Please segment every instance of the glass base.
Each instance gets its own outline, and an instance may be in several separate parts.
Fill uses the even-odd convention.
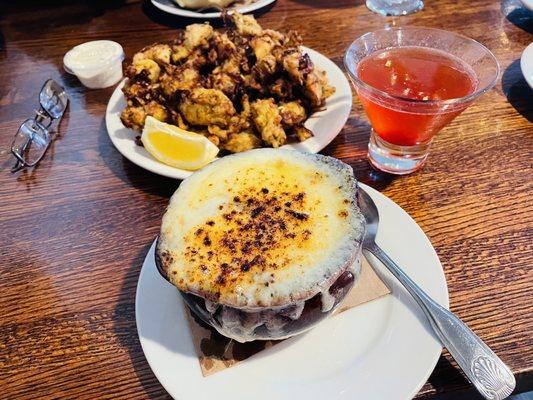
[[[398,16],[410,14],[421,10],[424,6],[423,1],[419,0],[366,0],[366,6],[372,11],[376,13],[380,14],[384,16]]]
[[[403,175],[411,173],[421,168],[425,162],[429,153],[430,143],[413,146],[400,146],[388,143],[383,140],[372,130],[370,140],[368,146],[368,157],[372,165],[379,170],[389,173],[399,175]]]

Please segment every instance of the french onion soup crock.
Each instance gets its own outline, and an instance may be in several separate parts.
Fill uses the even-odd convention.
[[[163,219],[156,254],[158,267],[169,281],[178,288],[191,311],[222,334],[241,342],[285,338],[305,331],[331,313],[339,304],[354,284],[360,267],[361,243],[364,232],[364,221],[357,204],[357,184],[351,167],[334,158],[289,150],[257,149],[221,159],[207,166],[184,181],[171,199]]]

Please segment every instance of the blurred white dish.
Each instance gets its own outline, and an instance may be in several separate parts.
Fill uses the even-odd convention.
[[[235,1],[233,0],[172,0],[179,6],[186,9],[190,9],[200,11],[203,9],[211,7],[220,8],[228,7],[230,5]]]
[[[340,68],[325,56],[311,49],[302,46],[302,51],[308,54],[315,65],[327,73],[329,84],[336,89],[335,93],[326,100],[326,110],[314,113],[306,122],[305,126],[313,132],[314,136],[300,143],[289,144],[282,147],[314,153],[318,152],[328,145],[340,132],[346,123],[352,107],[352,94],[349,82]],[[126,100],[121,90],[123,82],[114,91],[108,103],[106,114],[106,126],[110,139],[119,152],[129,160],[139,166],[159,175],[177,179],[185,179],[193,172],[166,165],[155,159],[142,147],[137,145],[133,139],[140,134],[125,127],[120,120],[120,114],[126,106]]]
[[[526,48],[522,54],[520,62],[521,69],[525,79],[531,88],[533,89],[533,41]]]
[[[163,11],[174,15],[191,18],[208,19],[221,18],[221,12],[214,11],[212,12],[201,12],[193,10],[189,10],[181,7],[171,0],[151,0],[152,4],[159,9]],[[230,9],[234,9],[242,14],[252,12],[273,3],[276,0],[257,0],[250,4],[238,6],[234,8],[230,7]]]
[[[391,288],[392,294],[359,306],[324,321],[307,333],[287,340],[256,355],[233,367],[203,378],[192,342],[182,300],[176,288],[162,278],[157,271],[154,260],[154,242],[146,257],[138,280],[135,308],[139,339],[148,362],[159,381],[173,398],[183,400],[217,399],[222,400],[291,400],[295,399],[318,400],[362,399],[367,400],[410,400],[428,379],[442,351],[441,344],[434,336],[422,311],[409,294],[379,265],[386,284]],[[379,210],[380,224],[377,242],[405,271],[418,284],[432,297],[445,307],[449,304],[447,286],[442,268],[434,249],[422,230],[411,217],[390,199],[365,185],[361,185],[374,200]]]
[[[531,11],[533,11],[533,0],[521,0],[521,2],[525,7]]]

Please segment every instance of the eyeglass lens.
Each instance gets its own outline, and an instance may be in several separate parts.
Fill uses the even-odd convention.
[[[33,119],[27,119],[20,127],[12,143],[12,151],[14,152],[22,158],[27,166],[33,166],[42,158],[50,142],[51,137],[47,130]]]
[[[60,118],[65,111],[68,103],[68,98],[66,93],[62,87],[53,80],[49,79],[43,86],[39,95],[39,99],[41,107],[54,119]]]

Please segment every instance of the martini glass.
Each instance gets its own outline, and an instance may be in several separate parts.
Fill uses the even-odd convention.
[[[372,127],[368,153],[371,164],[379,170],[395,174],[408,174],[421,168],[427,158],[432,140],[436,134],[480,96],[495,85],[500,71],[499,65],[494,55],[485,47],[476,41],[454,33],[436,29],[417,27],[401,27],[370,32],[358,38],[349,46],[344,59],[344,63]],[[473,80],[472,91],[462,97],[441,99],[427,98],[421,99],[411,98],[372,86],[361,79],[359,67],[360,63],[377,52],[384,52],[392,49],[402,51],[434,51],[435,57],[448,58],[458,65],[466,67]],[[450,91],[459,84],[452,80],[448,82]],[[428,75],[443,67],[437,64],[434,71],[427,71]]]

